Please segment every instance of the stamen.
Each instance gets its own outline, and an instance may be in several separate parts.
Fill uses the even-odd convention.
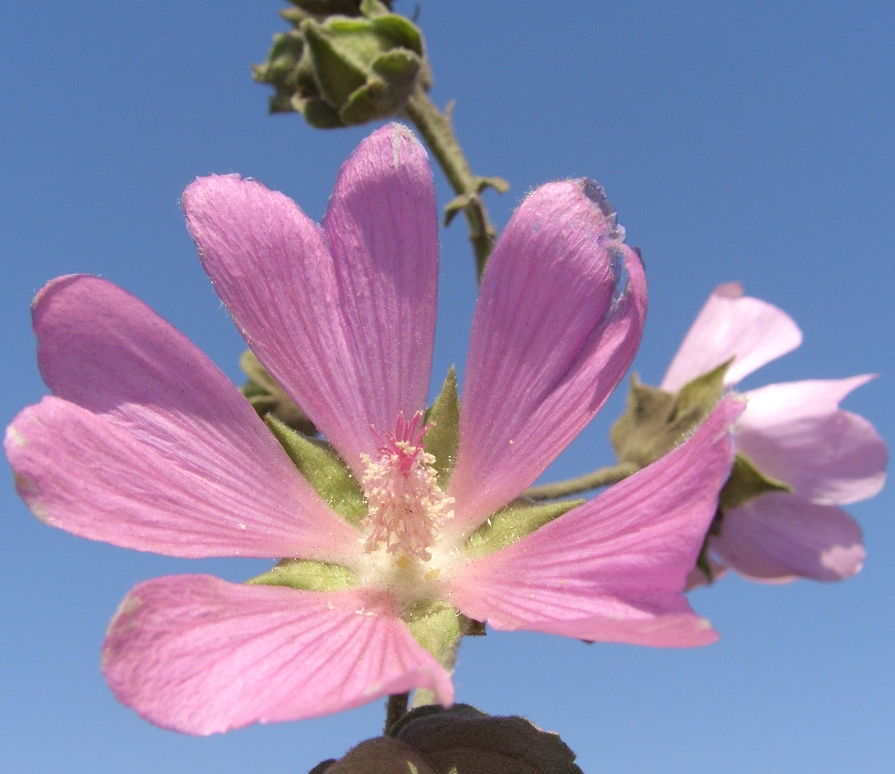
[[[433,466],[436,459],[422,448],[422,440],[430,425],[422,425],[423,413],[418,411],[409,422],[402,414],[398,415],[395,433],[375,434],[382,444],[377,449],[378,456],[375,461],[368,455],[362,455],[365,471],[362,483],[369,511],[362,524],[371,530],[364,546],[368,553],[383,547],[389,554],[397,557],[396,564],[404,568],[410,566],[412,556],[425,561],[431,560],[430,549],[444,522],[453,516],[453,511],[448,510],[454,499],[446,496],[437,483],[437,474]]]

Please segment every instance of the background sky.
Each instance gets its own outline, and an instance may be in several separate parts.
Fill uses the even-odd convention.
[[[748,378],[745,388],[781,381],[881,373],[844,403],[894,439],[892,334],[895,317],[895,4],[884,2],[560,2],[420,0],[420,18],[436,80],[432,95],[439,104],[456,98],[455,128],[477,174],[505,176],[513,186],[509,194],[487,194],[487,206],[500,227],[526,190],[552,179],[587,175],[603,183],[633,244],[643,248],[650,286],[650,313],[635,371],[656,385],[707,294],[719,283],[739,278],[748,292],[788,310],[805,332],[803,347]],[[371,127],[327,132],[311,129],[297,116],[267,116],[268,88],[252,83],[249,64],[263,60],[272,34],[284,28],[276,1],[5,2],[0,10],[0,300],[3,370],[0,416],[4,424],[46,392],[36,369],[28,309],[33,294],[53,276],[80,271],[104,276],[138,295],[195,341],[236,381],[242,344],[200,268],[177,202],[183,188],[198,174],[239,172],[289,194],[314,218],[322,216],[339,165]],[[764,586],[729,578],[690,597],[696,610],[711,619],[723,639],[709,648],[679,652],[600,644],[532,634],[496,634],[463,643],[455,677],[459,699],[495,714],[524,714],[541,727],[561,732],[588,774],[895,771],[895,527],[892,490],[850,509],[864,528],[868,557],[864,571],[846,583]],[[122,597],[136,582],[168,573],[209,572],[239,582],[267,565],[247,560],[179,561],[82,540],[40,524],[16,498],[8,472],[0,499],[0,772],[302,772],[381,730],[381,702],[341,715],[196,739],[155,728],[115,701],[98,670],[99,651],[106,626]],[[442,234],[441,301],[434,383],[452,362],[462,367],[476,288],[464,222],[460,218]],[[543,480],[575,475],[611,461],[606,432],[623,407],[621,390]],[[436,170],[441,204],[451,194]],[[413,4],[399,0],[395,10],[412,14]]]

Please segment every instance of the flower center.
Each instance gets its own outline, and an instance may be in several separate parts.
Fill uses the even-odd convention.
[[[414,558],[424,561],[432,560],[431,549],[443,523],[454,515],[450,507],[454,500],[444,493],[437,483],[437,474],[433,464],[436,458],[423,449],[422,440],[429,426],[422,424],[423,412],[417,412],[410,421],[405,420],[403,413],[399,415],[395,431],[378,436],[382,443],[378,448],[376,458],[363,454],[362,459],[365,469],[361,483],[368,506],[368,513],[361,524],[370,530],[364,546],[367,554],[383,548],[402,567],[410,566]]]

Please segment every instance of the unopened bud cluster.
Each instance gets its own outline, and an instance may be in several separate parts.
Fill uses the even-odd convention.
[[[421,32],[411,21],[390,11],[390,4],[377,0],[292,0],[294,7],[281,13],[294,27],[289,32],[276,35],[265,63],[254,67],[255,80],[275,86],[276,92],[270,103],[271,112],[299,111],[313,127],[328,128],[361,124],[393,115],[401,109],[417,85],[428,89],[429,78]]]

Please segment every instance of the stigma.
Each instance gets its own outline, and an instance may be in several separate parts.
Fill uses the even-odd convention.
[[[383,550],[392,557],[398,567],[407,568],[417,560],[428,562],[432,557],[431,550],[441,531],[442,525],[454,515],[451,509],[454,500],[446,495],[438,484],[433,455],[425,451],[422,441],[430,425],[423,425],[423,412],[417,412],[409,422],[399,413],[395,431],[376,436],[381,442],[374,458],[366,454],[361,455],[364,471],[361,483],[369,511],[361,524],[369,531],[363,549],[368,553]]]

